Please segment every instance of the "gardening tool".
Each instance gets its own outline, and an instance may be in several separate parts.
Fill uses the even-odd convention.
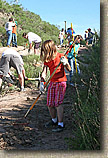
[[[74,47],[74,53],[75,63],[76,75],[77,73],[77,68],[76,57],[75,46]]]
[[[40,81],[40,78],[24,78],[25,81]],[[18,80],[19,80],[19,78],[15,78]]]
[[[12,125],[15,126],[26,126],[30,123],[27,122],[27,120],[21,119],[17,120],[15,121],[17,122],[13,122]]]
[[[65,23],[65,35],[66,33],[66,21],[64,21]]]
[[[25,78],[25,80],[36,81],[40,81],[40,78]]]
[[[28,110],[24,116],[24,117],[28,117],[27,116],[30,111],[30,109],[31,111],[38,100],[39,98],[39,97],[44,93],[40,92],[36,99],[29,109]],[[54,75],[58,67],[60,66],[61,62],[59,62],[59,63],[55,69],[46,83],[45,82],[44,89],[45,89]],[[64,55],[65,56],[70,52],[73,47],[73,46],[75,43],[77,39],[77,36],[75,40],[72,44],[71,46],[70,44],[70,46],[67,50]]]
[[[72,34],[72,41],[74,41],[73,30],[73,26],[71,22],[71,26]]]
[[[76,74],[77,72],[77,67],[76,58],[75,49],[75,45],[74,48],[74,52],[75,62]],[[71,22],[71,24],[72,36],[72,41],[74,41],[73,30],[73,26]],[[78,36],[77,37],[78,39]]]

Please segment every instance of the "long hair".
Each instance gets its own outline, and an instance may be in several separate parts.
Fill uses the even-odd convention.
[[[41,52],[40,57],[42,61],[47,62],[51,61],[54,57],[55,58],[57,50],[56,51],[56,47],[53,41],[51,40],[47,40],[44,42],[43,43],[41,47]]]

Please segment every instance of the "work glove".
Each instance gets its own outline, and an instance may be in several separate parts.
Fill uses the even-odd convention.
[[[40,92],[43,93],[44,93],[44,82],[40,82]]]
[[[60,62],[65,66],[67,63],[68,65],[68,62],[66,58],[64,57],[66,56],[62,56],[60,59]]]

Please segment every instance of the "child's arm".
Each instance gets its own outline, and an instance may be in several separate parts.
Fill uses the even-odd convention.
[[[41,91],[39,92],[44,93],[44,84],[47,73],[47,66],[44,65],[41,75],[40,90]]]
[[[44,65],[41,75],[41,81],[44,82],[45,82],[45,80],[47,73],[47,66]]]

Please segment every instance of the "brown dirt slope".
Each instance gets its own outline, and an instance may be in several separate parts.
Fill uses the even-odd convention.
[[[67,139],[75,140],[75,132],[76,124],[73,116],[74,112],[74,104],[75,92],[75,88],[67,85],[66,95],[65,96],[63,104],[64,110],[64,118],[65,128],[63,132],[59,133],[53,133],[50,129],[46,129],[44,126],[45,123],[50,120],[50,116],[46,105],[46,93],[40,97],[36,104],[25,119],[24,116],[28,109],[34,101],[38,94],[39,94],[39,90],[36,88],[34,89],[28,88],[27,87],[25,92],[12,91],[5,94],[4,96],[0,95],[0,149],[3,150],[23,149],[36,150],[54,150],[58,151],[63,150],[67,151],[70,146],[71,145],[71,149],[72,149],[72,145],[67,143]],[[21,123],[22,124],[17,124],[17,123]]]

